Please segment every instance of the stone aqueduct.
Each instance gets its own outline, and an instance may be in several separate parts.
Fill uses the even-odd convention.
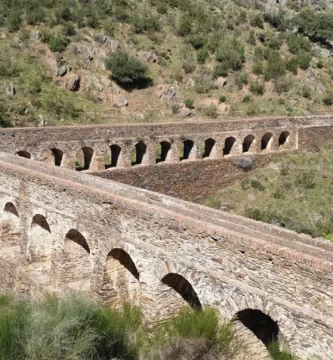
[[[197,160],[204,154],[211,160],[246,153],[286,151],[315,146],[331,140],[333,133],[333,117],[314,117],[310,118],[298,118],[171,124],[157,124],[25,129],[5,129],[0,131],[0,198],[1,220],[0,246],[1,289],[18,291],[37,296],[46,292],[61,294],[68,288],[86,291],[102,299],[105,303],[117,305],[125,299],[140,305],[148,322],[165,318],[185,304],[197,309],[208,306],[217,307],[222,319],[238,318],[264,342],[278,335],[302,359],[333,359],[333,244],[327,241],[316,239],[277,227],[208,208],[168,196],[71,170],[75,167],[75,153],[82,148],[91,148],[89,170],[101,170],[105,168],[105,152],[113,145],[119,146],[116,166],[131,166],[131,149],[141,151],[135,144],[145,144],[141,165],[156,165],[156,152],[163,162],[179,162],[179,150],[184,143],[183,156],[188,154],[188,161]],[[163,142],[168,142],[168,155],[164,155],[155,149]],[[58,155],[51,149],[62,151],[61,163],[57,163]],[[193,152],[186,150],[186,141],[191,141]],[[250,135],[258,141],[243,142]],[[26,159],[28,154],[42,163]],[[230,137],[235,139],[232,147],[228,145]],[[207,145],[208,138],[215,141]]]

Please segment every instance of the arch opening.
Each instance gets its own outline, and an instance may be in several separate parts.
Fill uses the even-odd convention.
[[[85,146],[83,147],[77,151],[75,161],[75,166],[77,171],[79,171],[88,170],[90,167],[94,151],[93,150],[91,147],[87,147]]]
[[[262,137],[261,142],[261,150],[269,149],[271,148],[271,144],[273,139],[273,137],[272,133],[269,132],[267,133]]]
[[[225,145],[223,151],[223,156],[228,155],[230,154],[234,145],[236,141],[237,140],[233,137],[229,137],[225,139]]]
[[[51,231],[48,223],[46,219],[43,215],[38,214],[34,216],[32,220],[31,227],[33,227],[37,226],[41,228],[49,233],[51,233]]]
[[[263,342],[266,347],[267,347],[273,342],[277,341],[280,332],[279,328],[278,323],[274,321],[271,317],[259,310],[249,309],[244,310],[240,311],[236,314],[235,319],[239,321],[246,327],[253,332],[256,337]]]
[[[253,135],[248,135],[244,138],[243,145],[243,153],[249,152],[253,144],[254,144],[255,138]]]
[[[285,144],[289,142],[289,138],[290,134],[288,131],[285,131],[281,133],[279,137],[279,146],[285,145]]]
[[[194,149],[194,142],[191,140],[187,140],[183,141],[183,151],[182,155],[180,159],[181,161],[184,160],[190,159],[191,156]]]
[[[31,154],[29,152],[24,150],[19,150],[21,151],[17,151],[15,155],[17,155],[21,157],[28,158],[26,159],[31,159]]]
[[[163,277],[162,282],[164,284],[168,286],[177,292],[193,309],[201,311],[202,310],[202,306],[200,301],[195,291],[190,283],[182,276],[178,274],[174,273],[170,273]]]
[[[63,157],[63,151],[57,148],[52,148],[51,151],[53,158],[55,167],[56,166],[61,166],[62,161]]]
[[[201,157],[205,158],[210,157],[212,154],[216,141],[214,139],[210,138],[206,140],[205,140],[203,156]]]
[[[156,157],[156,163],[163,162],[167,160],[168,156],[171,152],[171,143],[170,143],[167,141],[162,141],[157,148]]]
[[[73,242],[80,246],[87,252],[90,254],[90,249],[84,236],[78,231],[74,229],[72,229],[68,231],[65,237],[65,245],[69,243],[67,242]]]
[[[113,167],[117,167],[118,162],[121,152],[121,147],[115,144],[114,144],[110,146],[107,152],[105,159],[105,169],[111,168]]]
[[[141,139],[135,146],[134,152],[132,152],[132,156],[131,157],[133,166],[136,165],[142,164],[145,157],[147,151],[147,147],[145,143]]]
[[[4,210],[5,218],[19,218],[19,215],[17,210],[15,206],[12,202],[7,202],[4,207]]]
[[[129,301],[139,306],[140,298],[140,291],[139,272],[130,255],[125,250],[118,248],[114,248],[108,255],[106,261],[105,271],[102,291],[102,295],[105,303],[111,304],[114,306],[122,306],[124,301]]]

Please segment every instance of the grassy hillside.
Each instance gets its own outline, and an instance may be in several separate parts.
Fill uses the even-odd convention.
[[[242,180],[232,186],[220,190],[213,196],[205,200],[204,204],[215,208],[219,208],[262,221],[278,225],[302,233],[310,234],[314,237],[322,236],[329,240],[333,240],[333,167],[332,162],[333,146],[316,152],[303,151],[296,154],[286,155],[270,163],[267,167],[250,173]]]
[[[51,124],[94,123],[132,121],[149,122],[195,115],[214,118],[267,115],[295,115],[332,112],[333,100],[332,59],[327,57],[333,35],[333,14],[328,10],[314,11],[306,8],[299,8],[296,2],[290,0],[285,7],[272,8],[261,4],[251,7],[239,2],[212,0],[144,0],[139,2],[128,0],[64,0],[60,1],[42,0],[5,0],[0,2],[0,122],[3,126],[32,124],[42,115]],[[10,89],[10,83],[15,87],[15,96]]]

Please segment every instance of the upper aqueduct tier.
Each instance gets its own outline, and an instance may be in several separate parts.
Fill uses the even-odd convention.
[[[204,159],[216,159],[243,154],[252,154],[310,147],[314,145],[319,146],[322,141],[332,135],[332,116],[318,116],[317,117],[287,118],[274,118],[270,119],[194,122],[159,124],[138,124],[67,127],[29,128],[1,129],[0,134],[0,150],[25,157],[40,161],[45,161],[60,166],[72,169],[97,171],[109,168],[128,168],[135,165],[150,165],[170,163],[175,163],[186,160],[198,161]]]
[[[14,290],[38,296],[46,292],[61,294],[68,288],[86,291],[107,303],[116,305],[126,300],[139,304],[148,322],[165,318],[185,304],[197,309],[212,306],[218,308],[222,319],[237,319],[249,329],[265,344],[276,336],[302,359],[333,359],[333,244],[327,241],[316,239],[277,227],[208,208],[168,196],[71,170],[76,167],[81,169],[102,170],[108,165],[125,168],[121,172],[127,173],[131,163],[141,159],[141,165],[156,165],[156,153],[160,163],[177,162],[178,167],[197,164],[196,171],[202,169],[199,164],[211,163],[201,158],[211,158],[215,171],[222,162],[228,163],[234,156],[249,152],[253,158],[284,150],[319,146],[325,142],[331,141],[333,133],[333,117],[322,117],[166,124],[124,125],[0,130],[0,155],[0,258],[1,290]],[[132,166],[137,169],[166,170],[168,166]],[[106,165],[105,154],[110,151],[110,162]],[[117,146],[117,156],[111,154],[112,146]],[[75,153],[83,148],[81,157]],[[36,162],[25,157],[46,162]],[[183,158],[194,161],[179,161]]]

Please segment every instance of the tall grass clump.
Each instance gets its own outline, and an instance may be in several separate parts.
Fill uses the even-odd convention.
[[[280,347],[280,345],[278,341],[274,341],[276,342],[272,342],[268,347],[268,350],[273,360],[297,360],[290,352],[282,350],[281,352]]]

